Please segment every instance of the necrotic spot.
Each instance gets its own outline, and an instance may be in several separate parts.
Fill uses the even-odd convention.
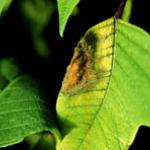
[[[85,38],[84,38],[88,46],[89,44],[91,46],[91,50],[95,50],[96,48],[96,44],[98,40],[98,38],[96,34],[93,32],[92,31],[88,32],[85,36]]]

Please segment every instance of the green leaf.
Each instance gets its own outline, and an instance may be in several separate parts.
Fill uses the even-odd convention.
[[[17,143],[23,140],[25,137],[35,133],[45,131],[49,131],[55,134],[59,134],[56,132],[58,132],[53,121],[52,120],[53,118],[50,111],[50,104],[47,102],[41,87],[38,82],[29,77],[29,76],[21,74],[18,68],[15,64],[13,60],[9,59],[1,59],[0,62],[0,147],[3,147]]]
[[[10,4],[12,1],[13,0],[0,0],[0,14],[1,16],[1,12],[7,9]]]
[[[75,49],[72,60],[67,70],[60,93],[59,94],[57,104],[57,112],[63,135],[62,141],[58,146],[58,150],[67,150],[65,149],[75,150],[127,150],[133,141],[139,127],[142,125],[150,126],[150,82],[150,36],[146,32],[139,28],[123,21],[111,18],[93,27],[87,31],[85,35],[80,41]]]
[[[81,0],[57,0],[58,5],[59,19],[59,31],[61,36],[63,36],[64,30],[69,17],[71,14],[74,8],[79,2]]]
[[[132,10],[133,5],[132,7],[133,4],[133,0],[127,0],[126,4],[125,5],[121,19],[125,21],[129,22],[131,16]]]

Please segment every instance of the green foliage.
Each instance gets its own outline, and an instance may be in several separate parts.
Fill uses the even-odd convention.
[[[0,15],[1,13],[1,12],[6,10],[12,1],[13,0],[0,0]]]
[[[19,142],[23,140],[24,138],[25,137],[34,133],[45,131],[50,131],[54,133],[56,129],[50,112],[50,104],[46,104],[45,98],[43,94],[42,90],[36,81],[29,77],[29,76],[21,74],[18,68],[14,62],[10,59],[1,59],[0,62],[0,80],[1,84],[0,89],[0,147],[2,147],[14,144]]]
[[[150,87],[150,35],[138,27],[113,17],[96,25],[88,30],[78,44],[74,51],[74,55],[68,68],[60,91],[58,97],[56,105],[56,114],[51,112],[51,97],[47,97],[41,83],[28,75],[22,73],[13,59],[4,58],[0,58],[0,147],[4,147],[18,143],[24,140],[29,146],[31,150],[85,150],[106,150],[127,150],[133,141],[138,129],[141,125],[150,126],[150,95],[149,91]],[[56,2],[52,0],[23,0],[19,2],[21,10],[28,28],[31,34],[34,46],[40,56],[47,57],[49,50],[47,43],[43,36],[43,33],[56,9]],[[62,37],[69,17],[80,0],[57,0],[59,19],[59,32]],[[132,0],[128,0],[122,16],[123,20],[128,21],[131,14],[132,4]],[[11,0],[0,0],[0,13],[6,10],[11,2]],[[56,126],[55,120],[55,115],[57,115],[58,121]],[[60,134],[57,126],[60,127],[61,134]]]
[[[43,0],[23,0],[21,3],[21,8],[20,6],[23,16],[24,16],[27,23],[26,25],[31,32],[31,34],[33,42],[35,49],[39,55],[40,56],[44,57],[48,57],[50,50],[46,41],[43,36],[43,32],[48,24],[56,8],[55,9],[55,5],[53,1]]]
[[[76,5],[78,4],[80,0],[57,0],[58,5],[59,17],[59,31],[61,36],[63,36],[64,30],[69,17],[71,14]]]
[[[132,5],[133,1],[132,3],[133,0],[127,0],[125,7],[123,12],[122,17],[123,20],[128,22],[130,20],[132,9]]]
[[[64,137],[59,146],[59,149],[76,150],[80,149],[83,150],[90,149],[97,150],[104,149],[127,150],[132,142],[140,125],[145,125],[150,126],[150,119],[148,114],[150,114],[150,95],[149,91],[150,87],[150,43],[150,36],[140,28],[125,22],[111,18],[89,29],[81,40],[74,53],[75,53],[70,65],[68,68],[62,87],[61,91],[58,97],[57,108],[58,117],[61,125]],[[84,73],[80,71],[84,69]]]
[[[33,145],[32,144],[31,150],[55,150],[56,148],[55,149],[56,145],[56,142],[55,137],[51,134],[42,134],[37,142]],[[32,137],[34,140],[35,138],[36,137]],[[30,137],[31,139],[31,135]]]

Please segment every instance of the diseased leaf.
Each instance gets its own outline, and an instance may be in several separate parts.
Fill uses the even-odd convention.
[[[142,125],[150,126],[150,60],[150,36],[143,30],[135,26],[125,22],[111,18],[89,29],[80,41],[75,49],[73,57],[70,64],[67,69],[67,72],[64,79],[61,90],[58,97],[57,106],[57,111],[58,117],[64,137],[58,146],[58,150],[123,150],[127,150],[132,142],[139,127]]]
[[[63,36],[63,33],[68,19],[72,12],[74,8],[79,2],[81,0],[57,0],[58,5],[59,19],[59,31],[61,36]]]
[[[46,101],[43,91],[42,93],[42,89],[39,85],[38,82],[26,75],[22,75],[17,67],[14,62],[10,59],[3,59],[1,60],[0,61],[0,147],[2,147],[14,144],[19,142],[23,140],[25,137],[30,135],[34,133],[45,131],[50,131],[55,134],[57,134],[57,131],[54,123],[52,120],[52,118],[50,110],[50,104]]]

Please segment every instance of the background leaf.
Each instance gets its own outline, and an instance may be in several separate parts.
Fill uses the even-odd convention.
[[[132,7],[133,3],[133,0],[127,0],[127,1],[124,8],[121,19],[125,21],[129,22],[129,21],[131,17],[132,9],[133,5]]]
[[[33,139],[33,141],[36,137],[34,136],[39,136],[39,137],[38,141],[34,144],[32,142],[33,146],[32,144],[30,150],[55,150],[56,148],[55,149],[56,144],[56,140],[54,136],[52,134],[44,133],[45,134],[37,135],[38,134],[29,137],[29,139],[29,140],[31,140],[32,140],[32,139],[30,139],[31,138],[33,138]]]
[[[99,24],[88,30],[75,49],[74,55],[67,71],[61,90],[58,97],[57,106],[57,112],[61,127],[64,137],[58,148],[62,150],[68,149],[75,150],[84,150],[91,149],[98,150],[102,149],[111,150],[113,149],[118,150],[122,149],[123,150],[128,149],[134,138],[140,125],[150,126],[150,91],[150,47],[150,36],[140,28],[125,22],[112,18]]]
[[[52,121],[52,117],[50,111],[50,104],[45,101],[46,99],[43,92],[41,87],[38,82],[26,75],[22,75],[12,59],[1,59],[0,62],[0,147],[2,147],[14,144],[19,142],[22,141],[25,137],[38,132],[46,131],[50,131],[57,134],[57,130],[56,130],[54,122]]]
[[[12,1],[13,0],[0,0],[0,15],[2,11],[6,10]]]
[[[26,25],[30,31],[30,33],[32,37],[32,39],[34,46],[35,49],[39,55],[40,56],[44,58],[48,57],[50,53],[50,49],[46,40],[43,35],[44,31],[48,25],[56,8],[56,4],[52,1],[54,0],[24,0],[20,2],[21,7],[20,8],[21,11],[24,17],[26,23],[27,23]]]
[[[74,8],[79,2],[81,0],[69,0],[71,1],[65,0],[57,0],[58,5],[59,17],[59,31],[61,36],[63,36],[63,33],[68,19],[72,12]]]

